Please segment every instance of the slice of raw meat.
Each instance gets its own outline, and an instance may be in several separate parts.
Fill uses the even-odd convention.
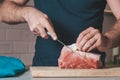
[[[68,46],[69,47],[73,49],[74,51],[73,52],[68,48],[64,46],[62,50],[61,49],[61,54],[58,60],[58,66],[61,68],[74,68],[89,69],[97,69],[102,67],[102,63],[100,59],[100,55],[98,54],[91,53],[78,51],[76,50],[77,48],[75,44]]]

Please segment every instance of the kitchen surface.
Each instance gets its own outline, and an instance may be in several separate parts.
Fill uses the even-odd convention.
[[[52,79],[57,80],[120,80],[120,65],[116,65],[108,64],[110,65],[106,65],[106,68],[100,69],[84,69],[80,70],[74,69],[76,70],[72,69],[61,69],[57,67],[36,67],[32,66],[30,67],[26,67],[26,71],[25,72],[18,75],[14,77],[12,77],[0,78],[0,80],[54,80]]]
[[[33,78],[31,75],[30,71],[26,71],[25,73],[20,75],[16,77],[0,78],[0,80],[120,80],[120,77],[71,77],[73,78],[65,77],[67,78],[59,77],[47,77],[37,78]]]
[[[47,72],[46,70],[39,69],[37,70],[29,67],[32,65],[32,60],[34,55],[35,49],[34,50],[36,37],[31,33],[27,24],[9,25],[4,23],[0,23],[0,55],[3,56],[10,56],[18,58],[23,61],[23,62],[27,68],[25,72],[14,77],[12,77],[0,78],[0,80],[120,80],[120,47],[117,47],[112,49],[107,52],[108,53],[107,56],[106,63],[110,64],[110,67],[114,67],[113,65],[115,64],[116,65],[115,68],[119,68],[117,70],[112,68],[110,70],[110,72],[108,68],[107,71],[105,73],[100,71],[101,73],[97,74],[100,75],[102,74],[102,76],[97,76],[93,75],[98,73],[95,73],[91,75],[93,76],[88,76],[84,74],[81,73],[83,72],[80,72],[83,76],[77,76],[77,71],[76,74],[76,76],[72,78],[68,76],[66,77],[60,76],[61,75],[59,74],[64,75],[64,71],[63,70],[61,74],[57,67],[57,71],[51,70],[51,68],[47,68],[49,69],[47,70],[51,72]],[[108,6],[107,5],[106,10],[104,16],[103,33],[105,32],[114,24],[115,20],[115,19]],[[46,73],[53,73],[54,75],[48,76],[43,76],[39,75],[41,73],[39,72]],[[31,1],[27,4],[33,5],[33,0],[29,0]],[[33,73],[38,73],[38,76],[36,78]],[[55,73],[56,74],[60,75],[56,77],[55,77]],[[71,70],[70,74],[74,75],[72,72]],[[66,72],[67,75],[69,75],[69,71],[68,73]],[[114,76],[108,76],[108,75],[112,75]],[[86,71],[86,73],[88,72],[90,71]],[[74,74],[75,72],[73,70]],[[55,67],[54,69],[56,69]],[[79,70],[78,72],[79,74]]]
[[[120,68],[118,67],[110,68],[96,69],[61,69],[57,67],[53,67],[47,66],[49,67],[30,67],[30,71],[32,76],[36,78],[45,77],[64,77],[64,78],[68,77],[72,78],[73,77],[120,77]]]

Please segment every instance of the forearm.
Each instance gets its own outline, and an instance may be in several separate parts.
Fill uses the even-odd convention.
[[[25,18],[25,14],[26,16],[28,12],[29,14],[30,9],[34,9],[31,7],[20,5],[19,5],[16,3],[12,1],[5,1],[1,4],[0,9],[0,21],[8,23],[15,23],[26,22]]]
[[[105,35],[108,39],[108,43],[107,47],[110,48],[116,47],[120,45],[120,18],[115,24],[109,31],[105,33]]]

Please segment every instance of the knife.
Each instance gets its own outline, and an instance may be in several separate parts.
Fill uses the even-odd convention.
[[[73,52],[73,49],[69,47],[63,42],[61,40],[57,39],[56,41],[57,41],[64,46],[65,46]],[[51,33],[49,32],[46,33],[50,36],[51,36]]]

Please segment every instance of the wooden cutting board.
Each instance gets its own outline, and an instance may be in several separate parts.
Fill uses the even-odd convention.
[[[32,76],[37,78],[40,77],[120,77],[120,67],[111,68],[101,69],[61,69],[57,67],[30,67],[31,74]]]

